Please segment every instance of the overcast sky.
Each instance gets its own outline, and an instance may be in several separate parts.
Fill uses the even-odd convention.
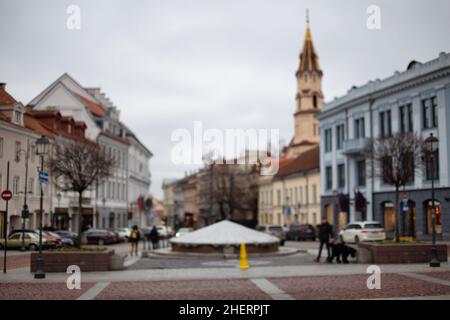
[[[151,164],[152,192],[161,197],[161,183],[163,178],[182,177],[185,171],[194,167],[174,165],[170,160],[171,134],[177,128],[193,129],[193,121],[201,119],[205,128],[271,128],[280,129],[281,137],[288,142],[292,136],[296,89],[295,75],[305,31],[305,9],[310,8],[312,34],[324,74],[323,89],[326,100],[345,94],[351,86],[364,84],[371,79],[387,77],[397,70],[403,71],[411,60],[427,61],[437,57],[441,51],[450,52],[450,0],[413,1],[409,0],[382,1],[348,0],[311,1],[289,0],[167,0],[79,1],[0,0],[0,82],[6,82],[8,91],[18,100],[27,103],[60,75],[66,71],[84,86],[101,86],[103,90],[120,109],[122,119],[154,154]],[[66,27],[67,7],[73,3],[81,8],[81,30],[70,30]],[[381,30],[369,30],[366,25],[368,17],[366,10],[369,5],[378,5],[381,10]]]

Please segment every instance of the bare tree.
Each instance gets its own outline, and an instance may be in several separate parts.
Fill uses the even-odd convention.
[[[400,216],[400,208],[399,195],[401,187],[414,182],[414,178],[416,174],[421,172],[423,168],[423,163],[424,141],[415,133],[397,133],[387,137],[381,137],[369,140],[365,153],[368,162],[368,166],[372,171],[375,176],[380,178],[385,184],[392,185],[395,189],[395,238],[396,242],[400,242],[400,230],[399,226]]]
[[[55,184],[63,191],[71,191],[78,194],[78,239],[79,237],[78,246],[81,246],[82,220],[82,194],[98,181],[101,181],[111,176],[115,166],[115,162],[111,155],[108,155],[105,150],[95,143],[88,141],[76,141],[78,142],[64,140],[60,140],[56,142],[53,155],[49,161],[49,167],[54,177]]]
[[[256,217],[257,209],[257,177],[256,166],[248,164],[239,164],[237,160],[232,163],[227,163],[224,160],[219,163],[207,163],[203,169],[199,172],[198,176],[199,210],[206,221],[211,215],[218,216],[221,220],[230,219],[244,222],[246,214],[251,212],[254,218]]]

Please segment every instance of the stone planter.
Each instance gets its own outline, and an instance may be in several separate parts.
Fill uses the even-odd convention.
[[[396,264],[419,263],[428,263],[431,259],[431,244],[399,244],[391,243],[387,244],[369,243],[360,243],[358,246],[358,263],[371,264]],[[442,244],[437,245],[438,259],[442,262],[447,262],[448,257],[447,246],[448,245]]]
[[[96,252],[55,252],[49,251],[43,252],[44,266],[44,272],[66,272],[69,265],[76,265],[80,267],[81,272],[106,271],[111,270],[111,259],[115,252],[111,250],[106,251]],[[35,272],[37,268],[37,261],[38,253],[33,251],[30,258],[30,271]]]

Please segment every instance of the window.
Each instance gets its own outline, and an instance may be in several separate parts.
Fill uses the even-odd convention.
[[[326,190],[331,190],[332,188],[332,168],[333,167],[329,166],[327,167],[326,168]]]
[[[328,153],[332,151],[332,129],[330,128],[325,130],[325,152]]]
[[[13,179],[13,194],[17,195],[19,193],[20,183],[20,177],[18,176],[14,176]]]
[[[3,147],[4,141],[3,137],[0,137],[0,158],[4,157],[3,156]]]
[[[390,156],[387,156],[382,159],[381,167],[382,169],[382,179],[383,183],[389,183],[391,179],[392,171],[393,170],[392,159]]]
[[[281,205],[281,191],[279,190],[277,190],[277,205]]]
[[[438,110],[437,101],[436,97],[426,99],[422,100],[422,110],[423,128],[425,129],[438,127]]]
[[[381,112],[380,112],[379,116],[380,120],[380,136],[383,137],[387,137],[391,136],[392,132],[391,121],[391,111],[389,110]]]
[[[343,164],[339,164],[337,168],[338,170],[338,188],[342,189],[343,188],[345,187],[345,165]]]
[[[431,154],[426,162],[426,179],[429,180],[439,180],[439,149],[436,150],[436,151]]]
[[[314,183],[312,187],[313,189],[313,203],[317,203],[317,187]]]
[[[366,184],[366,164],[365,160],[361,160],[356,163],[357,169],[357,185],[360,187],[364,187]]]
[[[344,126],[343,124],[336,126],[336,146],[337,150],[341,150],[343,148],[343,144],[345,137]]]
[[[27,192],[33,194],[34,192],[34,178],[29,178],[29,183]]]
[[[314,95],[313,98],[313,108],[316,109],[318,108],[318,102],[317,95]]]
[[[36,149],[35,145],[32,145],[31,147],[30,156],[31,162],[34,163],[36,154]]]
[[[357,139],[365,138],[365,120],[362,116],[361,118],[355,119],[354,124],[354,138]]]
[[[299,198],[300,203],[303,203],[303,187],[300,187],[299,191],[300,199]]]
[[[412,105],[410,104],[406,104],[408,105],[400,106],[399,110],[400,130],[401,133],[413,132],[413,122]]]
[[[308,185],[305,185],[305,202],[307,206],[309,203],[309,198]]]
[[[20,154],[21,146],[21,142],[17,141],[15,143],[15,161],[18,162],[20,161]]]
[[[16,110],[14,112],[14,116],[13,120],[15,124],[21,124],[21,112]]]

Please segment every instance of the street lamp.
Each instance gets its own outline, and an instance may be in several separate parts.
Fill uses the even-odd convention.
[[[58,203],[58,213],[57,215],[58,225],[57,227],[61,229],[61,221],[62,219],[60,213],[60,203],[62,196],[60,192],[58,192],[56,196]]]
[[[37,269],[34,275],[34,279],[45,279],[45,274],[43,268],[42,244],[42,235],[43,213],[43,186],[41,181],[40,207],[39,228],[39,252],[37,260]],[[39,172],[43,172],[44,168],[44,157],[48,154],[50,142],[48,138],[44,136],[40,137],[42,138],[37,139],[36,144],[36,155],[40,156],[40,160],[41,164]]]
[[[21,149],[17,151],[17,157],[22,151],[25,155],[25,177],[24,196],[24,200],[22,212],[22,245],[20,250],[23,252],[26,251],[25,240],[25,230],[26,220],[28,217],[29,213],[28,204],[27,206],[28,180],[28,163],[30,155],[30,145],[28,141],[27,142],[27,149],[25,150]]]
[[[426,150],[426,154],[430,170],[432,187],[431,186],[432,198],[432,243],[431,256],[430,267],[440,267],[440,262],[437,255],[436,238],[436,219],[435,196],[435,192],[434,188],[436,152],[439,146],[439,140],[431,133],[429,137],[425,140]]]

